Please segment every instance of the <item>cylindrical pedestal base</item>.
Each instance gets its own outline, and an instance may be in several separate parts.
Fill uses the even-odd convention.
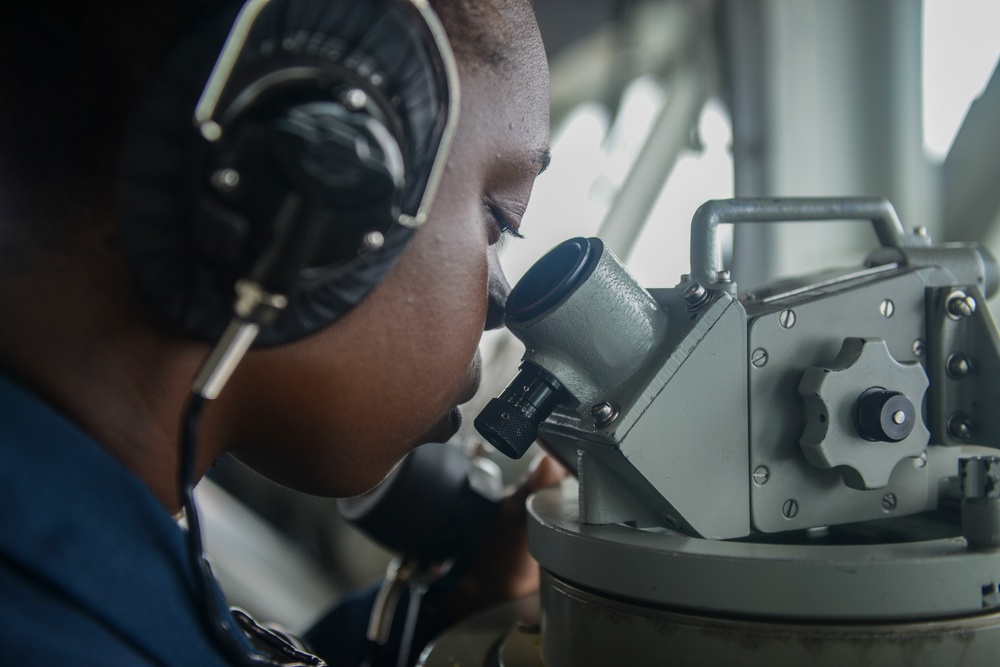
[[[827,624],[820,622],[801,623],[759,620],[740,620],[695,615],[635,605],[585,591],[544,572],[542,584],[542,654],[545,667],[605,667],[609,665],[669,665],[673,667],[702,667],[712,665],[739,665],[743,667],[841,667],[845,665],[876,665],[883,667],[987,666],[1000,663],[1000,613],[991,613],[973,617],[909,623],[873,623]]]

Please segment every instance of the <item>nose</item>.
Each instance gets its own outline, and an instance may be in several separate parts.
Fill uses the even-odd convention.
[[[487,289],[488,295],[488,305],[484,330],[493,330],[503,326],[506,302],[511,289],[502,269],[497,252],[495,247],[490,247],[488,253],[488,266],[489,272]]]

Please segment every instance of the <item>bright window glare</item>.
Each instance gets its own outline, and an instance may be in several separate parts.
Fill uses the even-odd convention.
[[[526,239],[506,241],[502,251],[504,270],[512,286],[546,251],[567,238],[594,235],[642,148],[667,98],[661,83],[649,77],[639,77],[626,88],[618,115],[611,127],[607,111],[597,104],[584,104],[573,111],[557,129],[552,142],[553,161],[548,171],[537,180],[522,226]],[[733,196],[732,132],[727,113],[719,103],[711,102],[703,109],[698,130],[704,150],[683,152],[662,190],[627,264],[644,286],[675,285],[681,274],[688,271],[690,221],[698,206],[712,198]]]
[[[940,161],[946,156],[966,114],[970,103],[982,92],[1000,58],[1000,3],[996,0],[924,0],[923,39],[923,100],[925,149],[931,158]]]
[[[665,103],[665,92],[661,84],[650,77],[643,76],[630,83],[623,92],[619,113],[604,139],[604,155],[601,176],[592,186],[592,197],[609,207],[632,167]]]
[[[734,192],[733,160],[730,149],[732,140],[731,124],[727,113],[720,103],[712,101],[703,109],[699,123],[699,136],[705,149],[699,153],[691,151],[682,154],[662,190],[629,260],[627,266],[641,284],[648,287],[670,287],[678,283],[680,276],[690,271],[690,222],[697,208],[707,200],[732,197]],[[723,225],[720,230],[724,235],[731,235],[731,225]]]
[[[553,158],[550,168],[537,180],[522,226],[525,239],[506,243],[502,251],[504,271],[512,285],[549,249],[568,238],[595,235],[609,207],[643,145],[655,119],[663,105],[665,96],[662,86],[649,77],[641,77],[628,85],[624,91],[618,116],[612,126],[607,110],[601,105],[589,103],[577,107],[564,119],[553,136],[551,149]]]
[[[591,186],[600,176],[604,163],[603,143],[609,124],[607,112],[598,104],[584,104],[571,112],[554,134],[551,147],[552,161],[548,170],[537,179],[521,227],[525,240],[506,239],[501,250],[503,269],[512,286],[543,254],[563,240],[576,236],[590,236],[595,234],[606,207],[590,198]]]
[[[506,239],[500,250],[502,267],[511,286],[547,251],[569,237],[594,235],[607,207],[597,202],[590,196],[592,184],[597,180],[604,166],[604,140],[608,132],[609,120],[607,111],[599,104],[589,103],[575,108],[555,130],[551,142],[552,161],[547,171],[535,181],[529,205],[522,220],[521,230],[525,239]],[[484,364],[484,380],[479,393],[491,397],[499,391],[515,372],[523,347],[510,332],[502,328],[485,332],[480,348]]]
[[[607,110],[595,103],[583,104],[571,112],[556,129],[552,141],[552,164],[537,181],[521,227],[526,239],[507,239],[501,249],[503,269],[512,286],[548,250],[569,237],[595,236],[615,196],[632,167],[668,97],[661,85],[651,78],[639,78],[626,89],[620,111],[612,127]],[[702,112],[698,129],[702,150],[683,151],[662,189],[627,263],[641,285],[652,287],[674,286],[689,269],[690,220],[699,206],[709,199],[733,196],[732,132],[729,118],[721,105],[711,101]],[[513,374],[524,347],[504,329],[486,332],[482,346],[485,373],[480,395],[483,401],[499,392]]]

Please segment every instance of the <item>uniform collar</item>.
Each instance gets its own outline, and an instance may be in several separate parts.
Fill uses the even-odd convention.
[[[0,553],[59,591],[163,665],[226,664],[221,658],[205,662],[218,654],[200,620],[200,608],[184,549],[184,533],[144,484],[85,433],[20,386],[0,375],[0,526]]]

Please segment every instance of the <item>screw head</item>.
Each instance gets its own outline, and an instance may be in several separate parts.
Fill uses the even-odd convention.
[[[762,465],[756,468],[753,472],[753,480],[756,485],[762,486],[768,482],[769,478],[769,469]]]
[[[726,270],[720,270],[717,274],[717,283],[730,283],[732,279],[730,271]]]
[[[887,512],[893,511],[897,505],[897,497],[892,493],[888,493],[883,496],[881,503],[883,510]]]
[[[358,111],[365,107],[368,101],[368,95],[362,90],[357,88],[353,88],[345,91],[341,98],[342,103],[349,109],[353,111]]]
[[[240,180],[240,175],[235,169],[229,168],[223,168],[213,173],[211,177],[211,184],[217,191],[226,193],[234,191],[239,186]]]
[[[782,514],[787,519],[792,519],[797,515],[799,507],[797,501],[793,499],[787,499],[782,507]]]
[[[779,322],[782,327],[788,329],[794,327],[796,320],[796,316],[793,310],[788,309],[783,311],[779,315]]]
[[[922,225],[914,227],[914,235],[918,237],[925,238],[928,236],[928,231],[926,227]]]
[[[768,360],[768,352],[763,348],[758,348],[751,353],[751,361],[752,365],[759,368],[765,366]]]
[[[692,283],[683,292],[682,297],[687,304],[689,309],[695,309],[701,307],[708,300],[709,296],[707,290],[699,283]]]
[[[971,361],[963,353],[955,353],[949,357],[946,368],[949,376],[954,379],[960,379],[966,377],[971,373],[972,369]]]
[[[923,356],[926,346],[926,342],[922,339],[916,339],[912,345],[912,349],[914,356],[919,357]]]
[[[976,310],[977,305],[975,299],[961,291],[954,291],[948,298],[946,304],[947,311],[950,318],[956,320],[971,316]]]
[[[975,432],[975,428],[973,422],[967,417],[959,413],[955,413],[950,418],[948,424],[948,429],[951,436],[959,440],[968,440],[972,438]]]
[[[371,231],[366,234],[363,239],[363,245],[366,250],[370,252],[375,252],[379,250],[383,247],[385,240],[384,235],[378,231]]]
[[[889,299],[886,299],[881,302],[880,307],[880,312],[883,317],[887,319],[892,317],[894,313],[894,305],[893,301]]]
[[[594,405],[591,410],[591,414],[595,422],[595,428],[600,429],[604,428],[612,423],[618,417],[619,413],[618,408],[610,403],[605,401]]]

